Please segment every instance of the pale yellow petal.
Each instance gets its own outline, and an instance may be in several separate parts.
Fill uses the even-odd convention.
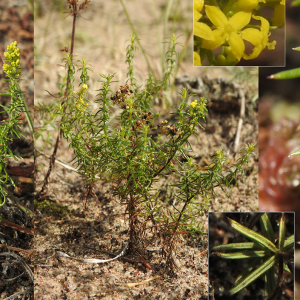
[[[213,32],[209,26],[204,23],[198,22],[194,22],[194,35],[207,40],[214,40]]]
[[[213,6],[205,5],[206,13],[207,16],[210,20],[215,26],[220,28],[224,27],[228,24],[228,20],[224,13],[218,8],[219,7]]]
[[[200,13],[196,10],[194,10],[194,22],[195,22],[201,19],[202,15],[201,13]]]
[[[255,46],[261,44],[263,40],[263,34],[257,29],[252,28],[248,28],[242,31],[242,38],[247,41],[254,45]]]
[[[229,46],[230,44],[231,50],[233,54],[239,62],[242,57],[245,50],[245,45],[242,38],[237,33],[233,33],[229,35],[228,42]]]
[[[202,8],[203,10],[204,0],[194,0],[194,9],[198,11],[199,12],[201,12]]]
[[[260,30],[249,28],[242,31],[242,38],[247,41],[251,43],[254,47],[252,52],[250,55],[244,54],[243,57],[246,60],[254,59],[257,58],[265,47],[264,42],[264,37]]]
[[[252,13],[250,12],[241,11],[233,15],[229,20],[229,24],[237,31],[241,30],[243,28],[247,25],[248,25],[251,19],[251,17]]]
[[[226,35],[224,35],[224,31],[220,29],[215,29],[217,30],[213,30],[213,32],[214,40],[208,40],[204,39],[202,43],[202,47],[209,50],[212,50],[217,48],[226,42]]]
[[[239,0],[233,5],[233,9],[236,11],[251,11],[257,7],[259,2],[258,0]]]

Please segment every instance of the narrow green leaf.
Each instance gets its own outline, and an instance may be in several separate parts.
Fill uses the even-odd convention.
[[[271,295],[274,290],[276,285],[275,270],[275,266],[272,266],[265,274],[265,296]]]
[[[273,231],[272,225],[268,216],[267,213],[265,213],[261,216],[260,221],[263,235],[267,238],[273,243],[275,243],[275,239],[274,230]]]
[[[283,246],[283,250],[284,252],[289,251],[289,250],[294,249],[294,235],[292,235],[288,237],[285,241]],[[298,241],[297,243],[299,243]]]
[[[241,282],[247,277],[249,276],[249,275],[257,265],[261,263],[261,258],[254,258],[250,261],[252,261],[251,265],[247,267],[236,277],[235,281],[235,285],[239,284]]]
[[[296,48],[291,48],[296,51],[300,51],[300,47],[294,47]],[[300,4],[300,1],[299,2]]]
[[[258,233],[240,224],[235,221],[228,218],[230,222],[232,227],[250,239],[254,242],[259,244],[275,253],[277,252],[277,249],[275,245],[269,240],[265,237]]]
[[[282,216],[279,223],[279,243],[278,245],[279,249],[282,249],[284,245],[286,233],[286,228],[284,215],[282,212]]]
[[[295,68],[297,69],[293,69],[285,71],[280,72],[272,75],[267,78],[272,79],[291,79],[300,77],[300,68]]]
[[[284,263],[283,266],[285,271],[289,273],[292,273],[290,269],[286,263]]]
[[[263,248],[259,245],[255,243],[251,242],[247,242],[243,243],[232,243],[225,245],[219,245],[212,248],[213,251],[229,251],[233,250],[248,249],[261,249]]]
[[[298,150],[289,155],[289,157],[292,156],[296,156],[300,155],[300,150]]]
[[[256,257],[264,257],[268,254],[270,254],[270,252],[269,251],[261,250],[245,250],[243,251],[228,253],[214,252],[216,255],[225,259],[242,259]]]
[[[268,270],[273,266],[275,265],[276,261],[276,255],[274,255],[271,257],[266,261],[258,268],[254,271],[247,277],[236,286],[229,291],[229,295],[231,295],[235,294],[250,284],[255,280],[264,274]]]

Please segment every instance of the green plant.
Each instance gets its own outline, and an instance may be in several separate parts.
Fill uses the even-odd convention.
[[[128,65],[128,81],[115,92],[111,87],[115,74],[100,75],[102,84],[95,102],[99,108],[94,111],[87,95],[91,69],[85,60],[81,60],[78,65],[74,64],[71,51],[64,60],[67,73],[63,101],[57,106],[55,114],[59,118],[60,130],[55,147],[57,149],[60,135],[67,140],[74,153],[74,163],[87,184],[87,190],[84,199],[84,203],[93,192],[99,178],[109,180],[112,184],[112,193],[125,207],[125,213],[128,217],[129,237],[129,250],[140,254],[145,252],[145,248],[159,239],[168,270],[173,271],[175,265],[173,255],[179,236],[192,228],[199,229],[199,217],[207,211],[209,200],[216,187],[229,187],[236,176],[243,173],[242,167],[248,160],[254,149],[252,144],[246,145],[243,155],[225,173],[223,167],[227,160],[222,150],[217,151],[212,164],[204,169],[193,161],[192,150],[189,139],[199,128],[207,113],[206,99],[202,97],[188,104],[189,91],[184,89],[179,93],[181,101],[174,106],[174,121],[168,126],[168,119],[158,122],[159,114],[155,112],[154,101],[162,89],[170,88],[170,79],[176,66],[176,37],[172,36],[166,56],[166,69],[161,79],[156,79],[150,74],[143,89],[136,81],[133,63],[135,53],[138,49],[135,45],[137,38],[133,33],[125,58]],[[159,181],[164,178],[172,178],[173,183],[171,187],[173,190],[172,209],[167,209],[158,192]],[[80,73],[80,81],[78,88],[74,87],[76,70]],[[74,17],[78,13],[76,1],[71,1]],[[53,165],[56,153],[55,149],[50,163]],[[118,106],[117,112],[113,114],[113,106]]]
[[[7,50],[4,54],[5,60],[3,65],[3,69],[8,79],[4,79],[9,82],[9,86],[5,89],[7,93],[1,93],[0,95],[10,96],[10,103],[6,106],[0,103],[2,118],[3,118],[0,123],[0,188],[1,202],[0,206],[2,206],[6,203],[6,199],[9,192],[7,185],[10,184],[15,185],[14,181],[6,170],[7,159],[11,158],[18,161],[19,156],[13,153],[10,148],[10,144],[15,137],[24,137],[21,131],[20,119],[21,113],[25,113],[31,132],[33,132],[33,123],[21,90],[19,86],[19,77],[21,73],[20,62],[20,51],[17,47],[17,43],[16,41],[7,46]],[[19,204],[17,204],[24,212],[27,210]],[[30,211],[29,211],[31,216],[34,214]],[[13,197],[10,198],[14,201]]]
[[[279,222],[278,234],[277,238],[270,220],[270,214],[265,213],[261,215],[257,214],[260,220],[261,234],[246,227],[231,219],[228,219],[232,227],[247,238],[253,242],[233,243],[212,247],[212,254],[225,259],[249,259],[248,267],[235,279],[235,286],[228,292],[228,296],[232,296],[251,284],[254,281],[260,277],[264,277],[265,284],[264,295],[269,299],[276,299],[278,292],[282,285],[284,276],[283,269],[291,274],[291,271],[287,263],[293,260],[294,239],[294,235],[286,236],[286,220],[283,212]]]

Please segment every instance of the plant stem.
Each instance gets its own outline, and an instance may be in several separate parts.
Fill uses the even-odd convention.
[[[139,39],[137,39],[137,42],[141,50],[147,64],[149,70],[153,76],[155,78],[156,78],[155,73],[149,61],[145,51],[141,44]],[[122,6],[127,19],[132,30],[135,35],[138,36],[136,31],[130,18],[129,14],[123,1],[124,0],[119,0]]]

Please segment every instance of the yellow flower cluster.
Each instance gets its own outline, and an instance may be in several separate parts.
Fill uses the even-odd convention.
[[[242,58],[248,60],[257,58],[265,48],[271,50],[275,49],[276,41],[269,42],[270,30],[270,25],[274,28],[283,27],[285,23],[285,0],[250,0],[216,1],[216,6],[210,5],[204,5],[207,0],[194,0],[194,66],[202,66],[200,54],[208,52],[222,47],[222,53],[218,55],[216,60],[218,65],[236,65]],[[273,7],[273,16],[270,20],[261,15],[261,8],[268,6]],[[253,47],[251,54],[245,54],[245,41],[251,43]]]
[[[3,64],[3,70],[9,78],[15,79],[18,78],[22,70],[20,68],[20,51],[18,47],[17,49],[17,43],[16,41],[7,46],[7,52],[4,52],[5,60],[6,61],[10,63],[11,64]]]
[[[197,104],[197,100],[195,100],[190,104],[194,109],[195,107],[196,105],[197,107],[198,102]]]
[[[193,102],[190,103],[189,113],[191,118],[191,122],[194,124],[196,124],[199,120],[200,119],[204,117],[206,112],[207,112],[206,107],[207,99],[206,101],[205,97],[202,97],[198,100],[195,99]],[[194,127],[194,125],[190,125],[193,127]]]
[[[81,88],[78,92],[74,91],[73,93],[78,95],[78,98],[76,99],[75,106],[78,111],[78,114],[81,115],[84,113],[88,105],[88,103],[85,103],[84,99],[83,98],[85,90],[89,87],[85,84],[83,84]]]

